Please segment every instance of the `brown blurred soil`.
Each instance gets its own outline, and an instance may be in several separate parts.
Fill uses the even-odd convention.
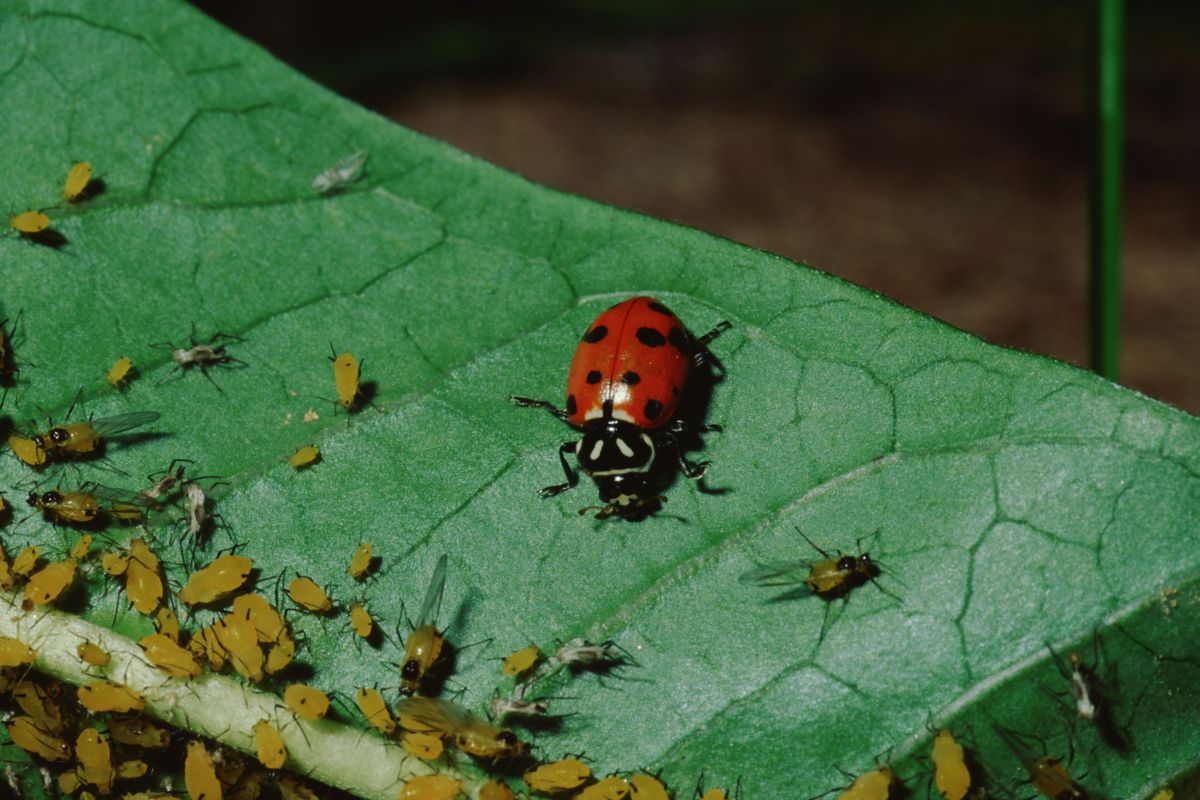
[[[707,230],[835,273],[997,343],[1048,354],[1081,365],[1087,361],[1086,304],[1087,125],[1081,21],[1067,16],[1005,17],[998,11],[938,21],[876,11],[610,39],[542,58],[525,67],[428,80],[371,99],[391,118],[549,186]],[[1200,412],[1200,52],[1194,36],[1164,20],[1134,21],[1130,37],[1123,383],[1195,413]]]

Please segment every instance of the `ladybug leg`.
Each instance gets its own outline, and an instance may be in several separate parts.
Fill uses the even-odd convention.
[[[541,408],[546,410],[554,416],[567,423],[569,415],[564,411],[558,408],[548,401],[538,400],[514,395],[510,395],[508,399],[516,405],[523,407]]]
[[[676,418],[672,423],[669,429],[672,434],[678,435],[693,431],[698,433],[723,432],[723,426],[714,424],[706,424],[692,425],[684,420]]]
[[[719,323],[706,333],[696,340],[700,345],[705,346],[719,335],[727,330],[731,329],[732,325],[727,319]]]
[[[676,454],[680,470],[689,479],[700,479],[706,474],[707,468],[712,462],[707,460],[693,464],[686,459],[681,451],[677,447]]]
[[[692,355],[693,367],[700,367],[712,361],[715,361],[715,357],[709,351],[707,347],[708,343],[724,332],[730,329],[733,325],[727,320],[720,323],[703,335],[695,339],[695,351]]]
[[[566,454],[575,452],[577,443],[572,440],[561,444],[558,453],[560,462],[567,479],[565,483],[549,486],[540,490],[539,494],[543,497],[551,497],[575,486],[578,481],[578,476],[571,468],[566,459]]]

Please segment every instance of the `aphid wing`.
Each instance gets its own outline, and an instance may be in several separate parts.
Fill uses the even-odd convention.
[[[91,424],[97,435],[101,437],[111,436],[126,431],[154,422],[162,416],[157,412],[142,411],[144,412],[134,412],[93,420]]]
[[[446,555],[442,555],[439,559],[435,568],[431,582],[418,615],[415,622],[415,628],[419,629],[427,625],[435,625],[440,609],[440,605],[445,585],[448,559]]]
[[[789,562],[773,562],[762,564],[755,568],[744,573],[738,578],[741,583],[752,583],[761,586],[793,586],[805,583],[810,573],[812,563],[807,561],[791,561]]]
[[[92,496],[96,499],[108,503],[118,503],[144,507],[151,505],[145,498],[135,492],[106,486],[90,482],[81,487],[81,491]]]
[[[449,733],[459,729],[471,721],[469,714],[464,710],[450,703],[432,698],[416,697],[403,700],[395,706],[396,717],[403,722],[405,717],[431,730],[443,733]]]

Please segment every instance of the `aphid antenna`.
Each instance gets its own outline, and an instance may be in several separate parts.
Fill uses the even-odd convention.
[[[816,545],[803,531],[800,527],[794,525],[793,527],[798,534],[825,559],[829,559],[831,557],[828,552]]]

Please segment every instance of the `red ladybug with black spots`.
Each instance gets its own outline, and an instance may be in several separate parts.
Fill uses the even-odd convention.
[[[712,359],[706,344],[731,326],[726,320],[701,337],[693,337],[671,310],[653,298],[643,296],[629,299],[602,312],[590,325],[578,345],[569,371],[565,411],[547,402],[513,395],[508,399],[521,406],[542,408],[583,433],[583,438],[561,444],[558,455],[567,481],[541,489],[542,496],[552,496],[576,485],[578,478],[566,460],[566,454],[574,451],[580,470],[596,482],[603,504],[596,517],[603,519],[615,514],[628,519],[640,518],[654,509],[664,498],[654,493],[655,458],[662,449],[672,450],[683,475],[694,480],[704,475],[708,462],[688,463],[677,439],[689,426],[675,416],[692,370]],[[718,430],[717,426],[699,426],[698,430]]]

